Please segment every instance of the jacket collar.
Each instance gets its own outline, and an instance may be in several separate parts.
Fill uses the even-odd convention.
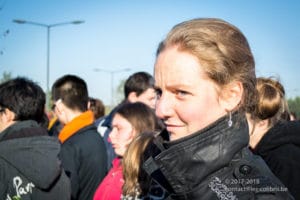
[[[43,136],[48,135],[47,132],[47,130],[39,126],[37,122],[33,120],[26,120],[22,121],[18,121],[13,124],[6,129],[2,132],[0,134],[0,141],[8,140],[17,138],[21,138],[37,136]]]
[[[283,146],[286,145],[292,144],[296,146],[300,147],[300,134],[299,136],[300,128],[300,122],[298,121],[279,121],[279,122],[272,127],[272,128],[267,131],[253,151],[255,153],[260,155],[265,156],[275,149]]]
[[[214,172],[228,165],[237,153],[241,151],[243,148],[248,146],[249,138],[247,122],[244,116],[235,112],[232,119],[234,124],[230,127],[228,125],[228,117],[224,116],[206,128],[188,136],[175,141],[167,141],[162,139],[162,137],[158,138],[151,144],[150,144],[145,153],[147,159],[144,164],[145,171],[149,174],[167,190],[172,193],[176,190],[176,193],[180,192],[189,191],[203,181],[202,180]],[[162,132],[161,136],[165,137],[166,132]]]
[[[63,143],[72,136],[76,133],[81,129],[85,127],[94,123],[94,119],[93,114],[91,111],[86,111],[72,120],[72,121],[65,125],[59,134],[58,139],[59,137],[60,142]]]

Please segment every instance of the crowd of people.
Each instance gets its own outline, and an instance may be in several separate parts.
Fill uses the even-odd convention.
[[[196,18],[175,25],[158,45],[153,76],[145,71],[137,72],[128,77],[124,85],[124,99],[105,116],[105,106],[101,100],[89,96],[87,82],[77,75],[66,74],[56,80],[51,88],[52,112],[53,116],[50,120],[45,113],[45,93],[37,83],[25,77],[18,77],[0,84],[0,200],[39,200],[43,199],[74,200],[140,200],[181,199],[192,200],[283,199],[300,199],[300,122],[291,120],[293,115],[289,110],[283,85],[277,79],[270,77],[255,77],[255,62],[247,39],[237,27],[221,19],[211,18]]]

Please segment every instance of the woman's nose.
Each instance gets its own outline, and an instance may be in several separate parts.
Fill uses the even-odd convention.
[[[171,98],[166,95],[161,95],[159,99],[157,99],[155,111],[157,116],[162,119],[165,119],[171,116],[173,111],[171,110],[173,110]]]

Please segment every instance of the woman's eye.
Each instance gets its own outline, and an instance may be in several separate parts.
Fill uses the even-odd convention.
[[[176,91],[177,96],[179,97],[183,97],[187,95],[188,93],[184,91],[178,90],[180,91]]]

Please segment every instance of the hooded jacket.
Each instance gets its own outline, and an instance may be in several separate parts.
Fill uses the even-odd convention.
[[[57,139],[52,137],[47,136],[47,131],[39,126],[35,121],[24,121],[20,122],[17,122],[1,133],[0,144],[0,200],[22,200],[51,200],[56,199],[65,200],[70,199],[71,193],[70,182],[61,166],[58,156],[60,149],[60,145]]]
[[[270,129],[267,132],[262,138],[254,150],[254,153],[260,155],[265,161],[272,171],[283,183],[290,191],[292,195],[294,195],[295,199],[300,199],[300,121],[286,121],[284,122],[279,122],[274,126]]]
[[[205,199],[209,200],[222,199],[220,200],[252,199],[293,199],[282,184],[272,173],[261,158],[252,154],[248,148],[249,137],[246,119],[236,113],[233,117],[233,125],[229,127],[227,117],[223,117],[204,129],[186,137],[173,141],[168,141],[167,137],[168,133],[164,132],[148,147],[145,153],[146,160],[143,165],[144,169],[151,177],[153,181],[157,183],[166,190],[170,194],[163,199],[194,200]],[[149,188],[151,192],[153,188]]]

